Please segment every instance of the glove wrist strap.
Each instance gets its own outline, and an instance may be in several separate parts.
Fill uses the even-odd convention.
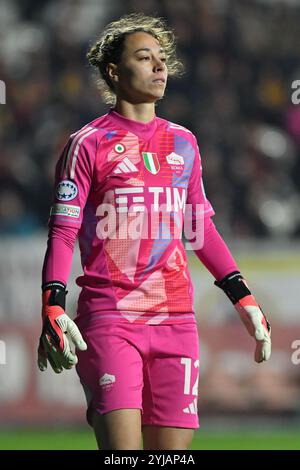
[[[42,284],[42,291],[45,292],[45,291],[53,288],[54,289],[59,289],[65,291],[66,287],[66,285],[60,281],[52,281]]]
[[[43,299],[43,304],[47,306],[60,306],[65,311],[66,297],[67,292],[66,287],[62,282],[58,281],[52,281],[42,285]]]
[[[234,271],[226,276],[220,281],[215,281],[214,284],[218,287],[222,289],[234,305],[240,300],[245,297],[251,295],[250,291],[246,285],[244,279],[239,271]]]

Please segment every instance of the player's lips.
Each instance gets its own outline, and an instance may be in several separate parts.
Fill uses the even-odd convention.
[[[155,83],[160,84],[164,84],[166,83],[166,79],[163,77],[159,77],[157,78],[156,78],[152,81]]]

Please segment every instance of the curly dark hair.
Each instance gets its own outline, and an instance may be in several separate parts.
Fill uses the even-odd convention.
[[[147,16],[141,13],[134,13],[121,17],[119,20],[109,23],[101,35],[90,48],[87,53],[87,57],[91,65],[96,67],[100,73],[100,79],[98,78],[97,83],[104,100],[108,104],[115,104],[116,98],[113,86],[107,74],[107,65],[111,62],[117,64],[120,62],[126,36],[136,32],[145,32],[150,34],[157,39],[164,51],[166,58],[166,64],[168,71],[168,75],[172,77],[181,75],[183,71],[183,64],[176,56],[175,35],[167,26],[162,18]]]

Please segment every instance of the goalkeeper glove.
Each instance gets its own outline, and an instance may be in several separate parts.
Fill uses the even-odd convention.
[[[84,351],[87,347],[76,324],[65,314],[65,304],[66,292],[64,283],[53,281],[42,286],[43,293],[42,296],[43,301],[42,314],[43,327],[38,349],[38,366],[41,371],[47,370],[47,359],[56,373],[62,372],[63,368],[70,369],[78,362],[77,356],[71,351],[68,337],[65,335],[68,334],[75,345],[79,350]]]
[[[259,363],[268,360],[271,354],[271,326],[246,284],[240,272],[236,271],[226,276],[220,281],[215,281],[215,285],[221,288],[226,294],[234,305],[249,334],[255,338],[256,342],[255,356],[255,361]]]

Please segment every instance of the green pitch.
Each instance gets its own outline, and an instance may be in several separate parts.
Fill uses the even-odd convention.
[[[195,435],[191,448],[195,450],[284,450],[300,450],[300,428],[287,431],[273,431],[259,432],[242,430],[234,432],[204,430],[198,431]],[[91,450],[96,449],[96,443],[93,434],[88,428],[84,430],[54,430],[48,431],[42,430],[36,431],[30,430],[10,431],[0,430],[0,450],[7,450]]]

